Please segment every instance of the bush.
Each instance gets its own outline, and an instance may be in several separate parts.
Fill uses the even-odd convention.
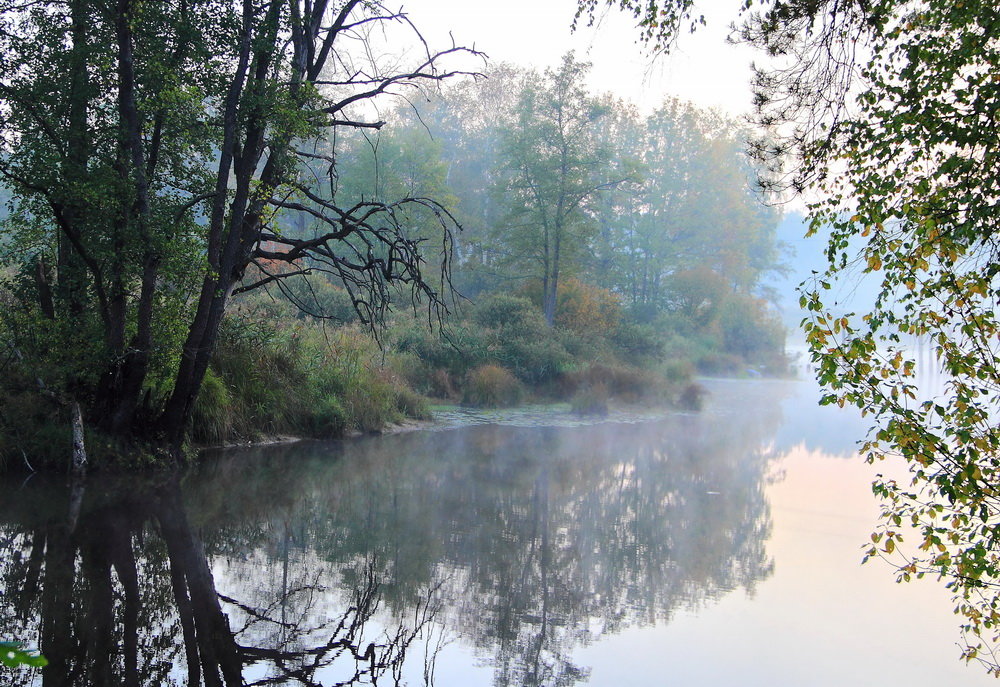
[[[663,390],[663,382],[658,376],[646,370],[617,365],[595,363],[580,371],[567,375],[565,388],[573,392],[597,388],[603,388],[608,396],[621,399],[627,402],[636,402],[642,399],[660,395]]]
[[[476,306],[472,314],[473,323],[479,327],[469,327],[480,340],[477,359],[468,366],[473,367],[489,363],[505,368],[527,385],[536,385],[548,383],[563,373],[571,362],[571,356],[559,339],[559,331],[547,326],[540,311],[526,298],[502,294],[487,297]]]
[[[288,434],[335,438],[351,430],[376,431],[404,416],[423,418],[430,416],[423,398],[408,387],[404,376],[381,366],[381,352],[366,331],[356,327],[326,328],[308,320],[285,320],[272,321],[265,326],[237,321],[226,326],[199,396],[193,437],[202,444],[237,439],[252,440],[271,435]]]
[[[785,339],[785,331],[779,317],[769,308],[764,300],[747,296],[734,296],[728,300],[720,310],[719,321],[723,347],[726,352],[742,357],[746,362],[757,362],[782,353]]]
[[[572,277],[562,281],[558,288],[555,318],[556,323],[581,335],[590,337],[603,338],[619,324],[622,314],[620,298],[608,290]]]
[[[746,369],[746,365],[744,359],[737,355],[729,353],[713,352],[701,356],[696,362],[697,368],[701,373],[709,375],[721,375],[725,376],[734,375],[738,375]]]
[[[610,342],[618,356],[636,366],[650,366],[657,360],[661,359],[664,353],[664,341],[657,328],[650,324],[640,324],[632,322],[622,322],[610,332]]]
[[[310,434],[318,438],[333,438],[343,436],[348,427],[348,417],[343,405],[337,396],[329,395],[319,399],[308,420]]]
[[[542,385],[554,380],[565,372],[572,362],[572,357],[554,336],[550,333],[544,337],[500,341],[493,357],[498,362],[509,369],[522,381],[531,385]]]
[[[459,377],[465,374],[470,367],[486,362],[488,343],[487,339],[488,333],[481,327],[468,327],[461,323],[450,325],[445,332],[432,332],[425,323],[415,318],[402,323],[397,323],[393,333],[393,343],[400,353],[412,355],[431,369],[447,370],[452,376]],[[421,380],[412,380],[417,389],[422,386]]]
[[[405,417],[421,420],[429,420],[433,418],[426,398],[418,393],[404,386],[399,386],[395,388],[396,394],[396,408]]]
[[[694,365],[690,360],[681,358],[668,361],[661,366],[661,374],[665,381],[669,383],[679,383],[689,381],[695,374],[695,369]]]
[[[524,391],[520,382],[507,370],[496,365],[488,364],[476,368],[469,372],[464,389],[463,402],[469,405],[479,407],[501,407],[515,405],[522,400]]]
[[[68,413],[53,400],[40,393],[32,380],[8,368],[0,397],[0,472],[10,468],[40,468],[65,469],[71,445],[71,431]]]
[[[343,401],[348,413],[350,428],[363,432],[375,432],[400,419],[400,414],[397,407],[397,399],[392,386],[383,380],[377,379],[371,379],[363,384],[355,384],[345,391]]]
[[[526,298],[504,294],[497,294],[486,297],[475,306],[472,315],[473,322],[481,327],[489,329],[508,338],[541,337],[548,329],[541,312]]]

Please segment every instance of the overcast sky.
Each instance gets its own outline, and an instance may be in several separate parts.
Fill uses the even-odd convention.
[[[447,43],[449,30],[459,44],[472,45],[488,54],[493,61],[508,61],[541,67],[555,65],[563,54],[570,49],[593,63],[591,87],[598,92],[611,91],[634,102],[644,109],[652,109],[667,95],[675,95],[707,107],[716,107],[734,115],[747,112],[750,104],[749,80],[752,51],[744,47],[727,45],[728,26],[737,16],[741,0],[703,0],[698,11],[705,14],[708,24],[693,35],[683,35],[675,54],[653,60],[636,43],[638,31],[632,18],[616,11],[605,12],[595,28],[581,28],[575,35],[569,31],[576,5],[575,0],[506,0],[499,2],[480,0],[401,0],[403,8],[431,42]]]

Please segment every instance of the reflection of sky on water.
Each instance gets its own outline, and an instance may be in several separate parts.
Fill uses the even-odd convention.
[[[143,603],[155,604],[157,627],[143,630],[145,638],[160,632],[158,666],[173,660],[177,682],[184,682],[184,644],[171,602],[169,567],[181,553],[166,551],[157,539],[168,511],[192,528],[175,530],[196,545],[182,557],[189,570],[207,563],[235,632],[247,680],[281,673],[275,661],[282,652],[305,656],[330,638],[329,623],[354,604],[369,578],[379,585],[379,609],[354,640],[359,648],[418,616],[430,589],[437,610],[431,644],[416,642],[402,669],[410,684],[424,684],[425,649],[446,640],[432,664],[438,686],[621,684],[713,685],[986,684],[986,676],[957,662],[956,625],[943,590],[932,584],[896,586],[884,565],[857,565],[877,509],[868,487],[873,469],[851,456],[865,426],[855,412],[817,406],[818,392],[807,382],[706,380],[711,398],[705,412],[584,424],[567,416],[547,423],[544,409],[527,409],[491,425],[452,419],[463,428],[238,451],[220,456],[184,479],[183,504],[142,497],[135,489],[122,501],[113,488],[89,487],[80,520],[83,532],[128,531],[141,568],[159,573],[145,582]],[[15,490],[0,492],[0,534],[27,555],[40,534],[62,532],[60,491]],[[6,557],[0,551],[0,626],[14,627],[29,555]],[[74,545],[100,567],[101,539],[77,534]],[[314,675],[327,683],[335,679],[332,666]],[[44,513],[36,505],[56,503]]]
[[[856,439],[865,435],[864,421],[855,410],[816,406],[818,392],[812,382],[768,382],[782,408],[782,424],[774,436],[777,455],[772,471],[781,477],[766,488],[773,528],[766,546],[775,561],[774,574],[757,586],[753,595],[732,594],[695,613],[681,613],[665,626],[629,629],[581,652],[581,661],[594,665],[590,685],[643,684],[650,674],[663,674],[662,684],[839,687],[845,685],[990,685],[996,683],[977,666],[967,666],[958,660],[958,622],[946,589],[931,578],[904,585],[895,584],[893,571],[877,560],[861,566],[862,549],[879,511],[869,486],[876,469],[853,455]],[[742,382],[711,381],[715,402],[727,407],[722,414],[735,412],[728,399],[764,402],[769,392],[759,388],[745,395]],[[898,465],[880,464],[877,471],[898,470]]]
[[[857,443],[866,436],[867,427],[856,409],[819,405],[820,392],[815,382],[804,380],[764,380],[756,381],[711,379],[702,382],[710,391],[706,412],[726,418],[730,418],[747,412],[754,407],[776,406],[781,417],[772,433],[774,452],[785,453],[794,447],[802,445],[811,450],[838,457],[855,457],[857,450]]]

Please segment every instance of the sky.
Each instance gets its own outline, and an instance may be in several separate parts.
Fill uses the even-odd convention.
[[[573,0],[505,0],[501,2],[487,2],[480,0],[403,0],[402,7],[433,45],[450,45],[449,30],[458,44],[471,45],[488,54],[492,62],[507,61],[540,67],[554,66],[568,49],[593,63],[590,87],[597,92],[612,92],[635,103],[644,111],[653,110],[666,96],[677,96],[701,106],[717,108],[735,117],[747,113],[750,105],[750,66],[754,51],[744,46],[727,45],[728,25],[737,18],[741,0],[702,0],[695,11],[705,15],[708,24],[693,35],[683,35],[674,53],[654,60],[636,41],[639,34],[633,18],[615,10],[604,11],[593,28],[582,27],[574,34],[569,30],[577,3]]]

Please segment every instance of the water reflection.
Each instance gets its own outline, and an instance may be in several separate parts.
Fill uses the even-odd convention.
[[[339,661],[342,674],[336,684],[368,684],[385,674],[400,671],[407,647],[431,618],[426,605],[416,625],[401,626],[378,642],[367,642],[366,631],[380,602],[376,566],[370,563],[347,603],[329,611],[324,622],[312,622],[315,609],[326,590],[320,585],[287,586],[265,599],[238,600],[218,590],[204,544],[191,523],[176,480],[163,483],[124,488],[84,488],[83,499],[75,500],[73,491],[42,487],[4,494],[2,532],[5,556],[0,562],[3,591],[0,619],[4,634],[36,641],[49,663],[39,676],[24,670],[10,673],[10,684],[75,685],[168,685],[321,684],[314,678]]]
[[[229,452],[183,478],[126,490],[89,485],[77,509],[68,490],[32,484],[0,493],[0,534],[2,538],[0,620],[4,634],[30,641],[36,636],[50,663],[36,684],[82,684],[349,684],[401,679],[408,652],[417,668],[405,669],[410,681],[432,682],[435,657],[447,636],[469,645],[493,666],[496,685],[569,685],[587,681],[589,668],[573,663],[573,650],[624,628],[668,621],[678,610],[698,608],[736,589],[752,590],[774,570],[764,546],[771,520],[764,493],[781,411],[773,390],[759,399],[702,416],[676,415],[654,422],[566,427],[477,427],[340,442]],[[31,684],[29,673],[15,674],[15,684]]]

